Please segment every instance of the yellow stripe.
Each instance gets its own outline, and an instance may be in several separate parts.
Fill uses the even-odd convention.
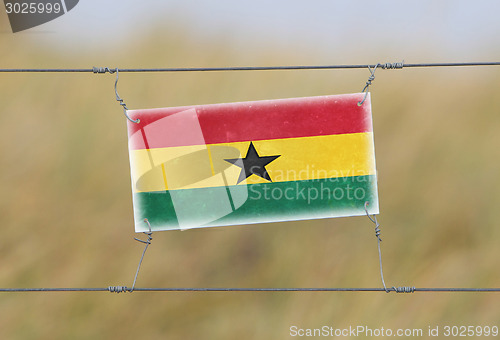
[[[211,154],[209,145],[207,145],[207,150],[209,158],[212,174],[213,175],[215,175],[215,171],[214,169],[212,156]]]
[[[281,156],[266,166],[269,174],[273,182],[280,182],[371,175],[375,174],[375,163],[373,137],[373,132],[359,133],[254,141],[253,143],[260,156]],[[154,149],[130,150],[133,185],[134,192],[164,191],[168,180],[168,189],[181,189],[211,187],[229,185],[235,185],[242,169],[224,160],[225,159],[245,157],[250,142],[236,142],[234,143],[175,147]],[[264,183],[268,180],[252,175],[240,184]]]
[[[167,181],[166,173],[165,169],[164,164],[161,165],[162,171],[164,182],[165,190],[168,190],[168,186]]]

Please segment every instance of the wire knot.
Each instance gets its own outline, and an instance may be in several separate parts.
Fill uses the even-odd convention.
[[[146,236],[147,234],[147,240],[143,240],[136,238],[133,239],[137,241],[148,245],[151,244],[152,239],[153,239],[151,235],[152,235],[152,232],[143,232]]]
[[[148,245],[151,244],[152,239],[152,232],[150,223],[148,219],[146,218],[145,217],[144,221],[148,226],[148,232],[143,232],[143,234],[147,235],[147,240],[144,240],[146,241],[137,238],[133,238],[137,241]]]
[[[412,287],[408,286],[407,287],[403,286],[404,287],[392,287],[392,290],[397,293],[414,293],[415,289],[415,288],[413,285]],[[386,291],[389,293],[390,291],[391,290]]]
[[[371,74],[368,79],[366,83],[365,87],[363,91],[364,93],[365,89],[367,89],[371,84],[372,86],[372,81],[375,79],[375,75],[373,74]]]
[[[368,67],[369,70],[371,74],[370,75],[362,91],[363,94],[364,92],[364,97],[362,101],[358,102],[357,105],[360,106],[364,103],[367,97],[368,93],[369,86],[372,85],[372,82],[375,78],[375,73],[376,69],[382,64],[376,64],[373,69],[369,66]]]
[[[115,293],[130,292],[128,291],[133,292],[127,288],[129,287],[123,286],[109,286],[108,289],[108,291],[112,293]]]
[[[371,222],[375,224],[375,235],[380,243],[382,240],[380,236],[381,232],[380,225],[375,215],[372,216],[374,217],[371,217],[367,209],[369,203],[367,200],[364,205],[364,207],[366,214],[371,221]]]
[[[402,69],[404,66],[404,60],[401,62],[389,63],[379,64],[379,67],[383,69]]]
[[[109,73],[112,74],[118,71],[115,69],[111,69],[107,67],[93,67],[92,71],[93,71],[94,74],[100,73],[99,74]]]
[[[382,240],[380,236],[381,233],[380,226],[378,223],[375,228],[375,235],[379,241],[383,241]]]

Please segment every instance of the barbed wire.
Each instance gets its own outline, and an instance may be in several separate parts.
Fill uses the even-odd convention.
[[[117,70],[121,72],[202,72],[227,71],[257,71],[280,70],[314,70],[337,69],[362,69],[378,67],[384,69],[418,68],[429,67],[456,67],[479,66],[500,66],[500,62],[454,62],[432,63],[410,63],[399,62],[395,63],[358,64],[330,65],[308,65],[286,66],[246,66],[224,67],[190,67],[168,68],[120,68],[112,67],[74,68],[6,68],[0,69],[0,72],[19,73],[42,73],[46,72],[49,73],[53,72],[62,73],[113,73]]]

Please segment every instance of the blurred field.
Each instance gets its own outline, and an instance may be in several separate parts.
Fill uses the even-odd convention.
[[[0,287],[101,287],[131,284],[143,246],[134,239],[125,118],[114,98],[112,75],[74,74],[0,74],[0,144],[3,150],[0,159]],[[499,287],[500,281],[498,210],[500,203],[500,160],[498,154],[500,119],[499,68],[377,70],[372,95],[381,215],[385,277],[389,286],[446,287]],[[374,293],[137,293],[129,294],[91,293],[0,293],[0,339],[287,339],[290,325],[312,328],[326,325],[341,327],[364,325],[375,328],[425,328],[436,325],[499,325],[499,294],[422,294],[403,295]],[[156,233],[144,261],[137,286],[141,287],[381,287],[373,225],[364,217],[348,218]],[[241,72],[221,73],[121,74],[118,91],[131,109],[360,92],[369,74],[367,70],[351,71]],[[141,46],[122,46],[108,56],[58,54],[38,46],[28,37],[12,42],[7,34],[0,35],[0,44],[10,49],[0,49],[0,67],[77,67],[220,66],[245,63],[223,41],[197,46],[179,31],[176,39],[164,40],[159,45],[154,35]],[[266,55],[249,63],[263,65],[311,63],[304,51],[290,58],[285,51]],[[192,52],[202,48],[203,56]]]

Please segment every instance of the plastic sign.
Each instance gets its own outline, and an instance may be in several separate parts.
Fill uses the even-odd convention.
[[[341,95],[154,109],[127,111],[132,120],[139,119],[139,123],[128,122],[129,148],[135,221],[135,231],[140,232],[147,231],[146,217],[154,230],[166,230],[350,216],[365,215],[364,204],[368,202],[369,213],[378,214],[378,200],[370,96],[362,106],[357,105],[365,94]]]

